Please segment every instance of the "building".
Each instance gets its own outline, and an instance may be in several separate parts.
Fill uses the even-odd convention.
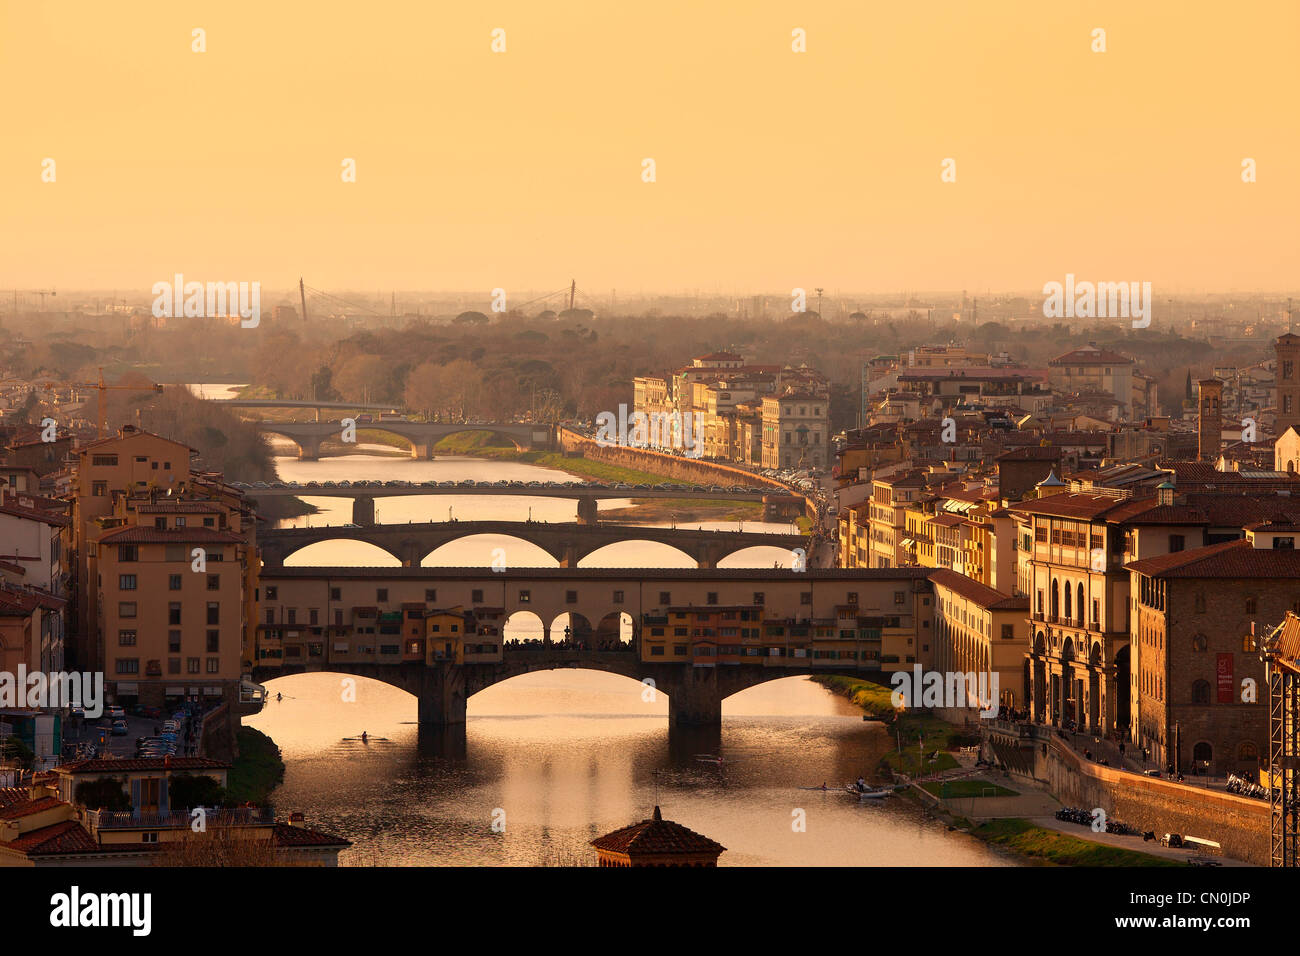
[[[936,569],[929,576],[934,588],[935,647],[934,668],[940,672],[985,675],[983,687],[998,688],[994,700],[980,700],[975,705],[983,709],[993,708],[1024,709],[1028,684],[1025,668],[1026,655],[1030,647],[1028,618],[1029,598],[1006,595],[952,570]]]
[[[1275,343],[1276,371],[1275,375],[1276,413],[1274,434],[1280,436],[1293,426],[1300,432],[1300,335],[1288,332],[1277,339]]]
[[[1114,401],[1120,419],[1131,419],[1133,415],[1133,374],[1136,364],[1132,358],[1110,350],[1101,349],[1091,344],[1066,353],[1049,362],[1049,383],[1054,391],[1066,394],[1090,394],[1104,396]]]
[[[1131,740],[1148,751],[1159,766],[1171,765],[1183,773],[1242,774],[1256,779],[1268,737],[1264,669],[1256,639],[1289,613],[1300,611],[1300,552],[1295,549],[1300,523],[1273,521],[1249,525],[1244,538],[1128,563],[1134,606],[1131,698],[1135,712]]]
[[[1218,458],[1222,442],[1223,419],[1222,412],[1223,383],[1216,378],[1199,380],[1198,388],[1198,459],[1214,461]]]
[[[589,844],[597,850],[598,865],[602,867],[664,866],[716,867],[718,858],[726,848],[712,840],[675,822],[664,820],[660,808],[655,805],[653,817],[612,832],[592,840]]]
[[[762,467],[774,469],[805,468],[821,470],[829,466],[832,451],[829,441],[829,401],[827,397],[810,392],[790,390],[779,396],[766,396],[762,404]]]

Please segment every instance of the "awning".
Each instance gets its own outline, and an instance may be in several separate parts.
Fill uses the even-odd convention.
[[[911,538],[904,538],[901,542],[903,546],[911,547],[916,545],[916,541]]]

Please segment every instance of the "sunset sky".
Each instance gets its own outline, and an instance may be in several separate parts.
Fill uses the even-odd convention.
[[[1147,2],[874,2],[552,2],[130,2],[0,0],[0,287],[137,289],[144,296],[158,279],[253,280],[278,289],[298,280],[325,289],[556,289],[572,278],[591,292],[777,292],[799,286],[866,292],[912,289],[1035,290],[1071,271],[1082,279],[1149,281],[1164,292],[1292,290],[1300,286],[1300,2]],[[1244,157],[1256,159],[1258,183],[1241,182]],[[490,51],[492,28],[505,28],[507,52]],[[792,53],[792,29],[807,30],[807,53]],[[957,182],[940,182],[941,161],[955,158]],[[357,183],[341,182],[341,161],[356,159]],[[644,157],[657,161],[657,183],[641,182]],[[191,52],[193,28],[205,29],[207,53]],[[40,181],[44,158],[55,159],[57,182]],[[1095,27],[1106,29],[1106,53],[1091,52]]]

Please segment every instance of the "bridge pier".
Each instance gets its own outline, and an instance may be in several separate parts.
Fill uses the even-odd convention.
[[[430,439],[425,440],[411,439],[412,445],[412,458],[418,460],[430,460],[434,458],[433,449],[434,440]]]
[[[687,727],[721,725],[721,697],[716,668],[688,667],[682,677],[663,689],[669,694],[669,720],[673,725]]]
[[[364,527],[369,527],[375,525],[375,498],[367,496],[358,496],[353,499],[352,518],[352,523]]]
[[[582,497],[577,499],[577,523],[585,525],[595,525],[599,523],[597,501],[593,498]]]
[[[425,668],[418,695],[418,721],[421,725],[444,726],[465,724],[467,693],[464,670],[461,666],[453,664],[441,664]]]
[[[321,442],[319,438],[313,437],[303,437],[297,439],[299,450],[298,459],[304,461],[314,461],[319,460]]]

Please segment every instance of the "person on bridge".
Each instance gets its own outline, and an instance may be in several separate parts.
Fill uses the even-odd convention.
[[[367,733],[363,730],[361,737],[362,742],[366,742],[368,738],[368,737]]]

